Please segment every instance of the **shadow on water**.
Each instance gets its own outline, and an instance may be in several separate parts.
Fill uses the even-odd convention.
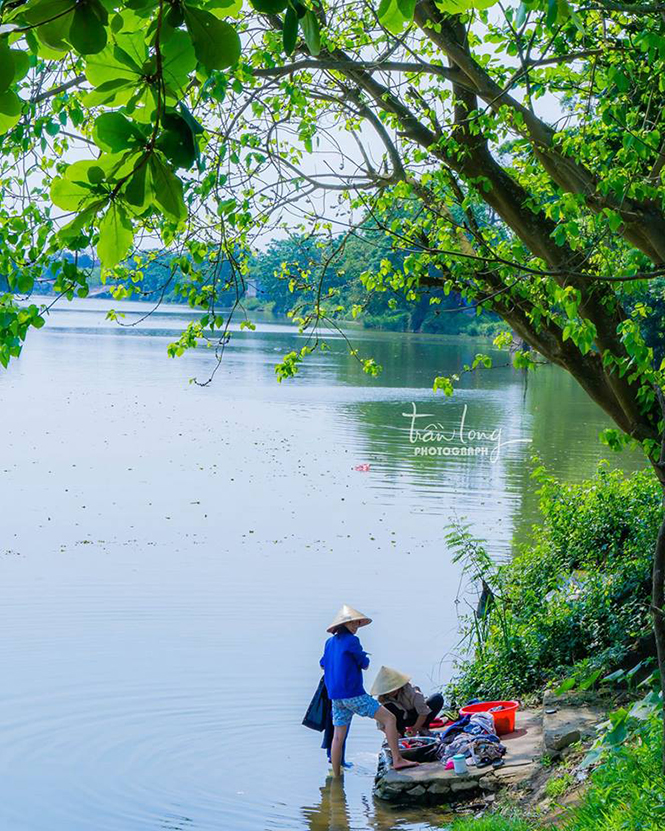
[[[309,831],[356,831],[361,828],[376,831],[417,831],[429,829],[445,829],[450,814],[442,810],[419,808],[410,809],[406,808],[393,809],[386,804],[370,796],[362,796],[362,809],[355,805],[355,811],[350,810],[345,789],[344,779],[336,779],[329,776],[320,790],[319,802],[315,805],[303,807],[302,811],[305,827]],[[353,816],[359,813],[363,816]]]

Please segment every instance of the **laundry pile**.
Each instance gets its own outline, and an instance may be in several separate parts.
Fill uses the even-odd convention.
[[[478,768],[490,765],[499,766],[503,763],[502,758],[506,751],[505,747],[500,741],[495,729],[493,716],[489,713],[480,712],[466,715],[445,728],[439,735],[438,759],[444,764],[452,766],[452,757],[459,754],[464,755],[470,764],[475,764]]]
[[[399,743],[401,753],[404,758],[422,763],[429,762],[438,762],[448,768],[453,768],[452,756],[460,754],[466,757],[468,765],[474,765],[479,768],[490,766],[498,767],[503,765],[503,756],[506,752],[506,748],[499,740],[491,713],[480,712],[462,716],[456,721],[448,725],[439,733],[425,737],[414,737],[401,739]],[[391,765],[391,753],[385,741],[379,757],[379,775]]]

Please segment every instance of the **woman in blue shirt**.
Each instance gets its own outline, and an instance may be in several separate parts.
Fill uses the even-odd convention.
[[[395,716],[364,691],[362,671],[369,667],[369,657],[362,647],[356,632],[361,627],[369,624],[372,620],[349,606],[343,605],[328,630],[333,635],[326,642],[320,664],[324,671],[325,684],[332,703],[334,731],[331,754],[334,777],[341,774],[341,762],[345,737],[354,714],[376,719],[386,736],[392,754],[393,768],[398,769],[414,766],[418,763],[405,760],[399,750]]]

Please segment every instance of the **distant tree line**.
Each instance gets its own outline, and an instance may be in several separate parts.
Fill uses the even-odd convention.
[[[494,333],[499,328],[499,318],[490,312],[478,310],[453,291],[447,294],[440,288],[421,293],[417,299],[408,299],[403,290],[367,291],[362,275],[376,273],[387,260],[394,267],[401,267],[406,254],[395,253],[385,235],[369,232],[365,235],[327,241],[303,235],[272,241],[264,251],[257,251],[246,261],[244,277],[240,282],[227,261],[218,266],[218,306],[227,307],[239,300],[248,311],[263,311],[282,316],[296,313],[303,286],[308,283],[311,290],[324,275],[327,293],[334,291],[341,318],[356,321],[364,327],[400,331],[477,335]],[[188,277],[183,279],[181,258],[163,251],[150,251],[132,259],[127,265],[128,273],[140,266],[142,279],[135,284],[130,280],[102,282],[100,265],[86,254],[79,254],[76,263],[78,269],[86,269],[89,275],[86,290],[78,292],[79,296],[171,303],[189,303],[196,284],[209,281],[212,266],[205,259],[199,264],[193,263]],[[47,269],[35,286],[35,293],[51,296],[59,293],[58,272]],[[7,291],[6,280],[0,276],[0,291]],[[238,295],[239,284],[243,293]]]
[[[342,319],[355,320],[365,328],[447,334],[492,335],[501,328],[499,318],[490,312],[476,309],[454,291],[447,294],[442,288],[434,288],[409,299],[402,288],[391,291],[366,290],[363,275],[376,273],[387,260],[395,269],[403,268],[406,254],[396,253],[383,234],[369,231],[363,235],[323,242],[318,238],[302,235],[272,241],[265,250],[255,252],[247,262],[243,279],[238,280],[227,260],[218,267],[218,306],[227,308],[239,300],[248,311],[262,311],[282,316],[296,313],[303,287],[309,283],[309,291],[325,275],[326,291],[335,293]],[[189,279],[183,279],[182,258],[156,249],[134,258],[127,266],[128,274],[140,262],[142,278],[136,285],[131,279],[110,283],[102,282],[100,265],[87,254],[78,254],[77,268],[89,270],[88,288],[81,296],[135,300],[156,303],[189,303],[196,283],[209,281],[212,266],[206,261],[192,265]],[[653,348],[659,363],[665,356],[665,278],[656,278],[632,292],[628,305],[633,309],[641,305],[654,311],[641,319],[640,324],[647,344]],[[35,286],[35,292],[48,296],[58,294],[58,274],[47,270]],[[0,274],[0,292],[8,291],[7,280]]]

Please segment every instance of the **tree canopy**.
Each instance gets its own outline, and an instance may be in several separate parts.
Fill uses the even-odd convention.
[[[657,388],[662,380],[640,323],[651,315],[647,304],[629,299],[665,270],[665,220],[663,209],[665,21],[659,4],[530,0],[514,7],[486,0],[396,0],[304,3],[294,0],[63,0],[4,0],[0,26],[1,234],[0,269],[11,288],[1,299],[0,360],[5,366],[18,353],[30,327],[44,325],[41,308],[18,300],[49,267],[60,295],[87,294],[89,274],[82,255],[96,253],[103,271],[125,295],[143,280],[144,252],[159,242],[169,253],[170,280],[203,315],[174,352],[195,344],[200,337],[228,338],[228,322],[218,300],[232,289],[241,304],[252,246],[273,228],[289,225],[327,248],[319,266],[289,281],[302,298],[297,321],[315,334],[339,312],[337,263],[363,223],[387,235],[399,257],[383,257],[363,274],[368,292],[401,292],[408,303],[441,303],[440,295],[456,291],[471,305],[497,312],[531,349],[568,370],[621,428],[607,439],[618,444],[624,436],[640,441],[653,459],[660,437]],[[529,349],[515,355],[523,366],[534,362]],[[436,385],[449,392],[455,379],[441,378]]]
[[[207,336],[228,337],[228,323],[217,302],[233,286],[241,303],[252,242],[273,227],[295,224],[327,248],[318,269],[304,270],[289,286],[304,297],[297,320],[315,333],[339,311],[336,263],[359,230],[354,217],[389,236],[399,259],[385,257],[363,275],[368,292],[399,291],[410,302],[441,302],[437,292],[457,291],[468,303],[498,313],[529,347],[568,370],[621,429],[607,439],[619,443],[622,435],[641,442],[652,459],[659,446],[659,372],[639,322],[651,313],[645,303],[630,303],[630,295],[665,270],[665,217],[663,213],[664,18],[658,5],[530,0],[512,8],[486,0],[444,0],[301,3],[297,0],[146,0],[11,0],[2,4],[0,39],[2,159],[2,270],[11,290],[2,297],[0,362],[18,354],[28,330],[45,322],[39,307],[18,302],[48,266],[62,295],[87,294],[89,273],[78,256],[95,250],[104,274],[129,287],[141,281],[145,245],[162,240],[179,293],[204,312],[175,353]],[[436,386],[449,392],[455,379],[439,378]],[[532,353],[521,350],[516,360],[529,366]],[[282,370],[293,375],[301,355]]]

